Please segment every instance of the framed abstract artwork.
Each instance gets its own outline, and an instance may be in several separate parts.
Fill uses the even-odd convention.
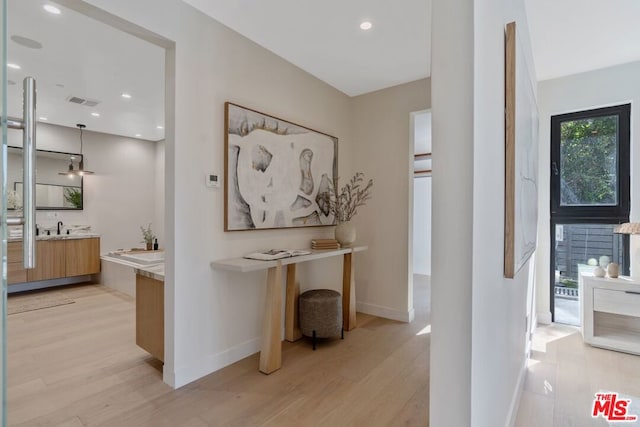
[[[505,219],[504,242],[504,277],[513,278],[534,252],[537,244],[538,192],[538,114],[533,80],[530,75],[522,46],[517,36],[516,23],[512,22],[506,25],[505,44]]]
[[[335,225],[335,219],[329,208],[330,192],[338,170],[337,160],[338,138],[260,112],[227,102],[225,108],[225,198],[224,231],[252,230]]]

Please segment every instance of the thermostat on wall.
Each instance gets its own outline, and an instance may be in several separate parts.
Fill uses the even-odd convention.
[[[207,173],[205,183],[207,187],[214,188],[219,188],[220,186],[219,175],[212,173]]]

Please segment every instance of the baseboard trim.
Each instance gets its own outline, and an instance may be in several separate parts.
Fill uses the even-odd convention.
[[[505,425],[507,427],[513,427],[516,421],[520,402],[522,395],[526,373],[526,369],[528,357],[524,357],[524,362],[521,368],[515,390],[514,391],[512,400],[509,407],[507,422]]]
[[[552,319],[551,312],[543,312],[541,313],[537,313],[536,317],[537,319],[538,324],[550,325],[552,323]]]
[[[391,308],[363,302],[356,302],[356,311],[380,317],[403,322],[408,323],[412,322],[415,316],[415,312],[413,308],[405,312],[394,309]]]
[[[189,366],[184,366],[180,368],[176,369],[174,373],[165,373],[163,381],[177,389],[209,374],[225,367],[260,351],[261,338],[254,338],[216,354],[206,356],[194,362]]]
[[[58,286],[65,285],[84,283],[92,281],[92,275],[83,275],[81,276],[77,276],[37,281],[14,284],[7,285],[7,293],[19,292],[35,290]]]
[[[216,354],[206,356],[194,362],[189,366],[185,366],[178,368],[173,372],[165,372],[163,375],[163,381],[174,388],[179,388],[207,375],[225,367],[260,351],[261,342],[261,338],[259,337],[244,342],[238,345]],[[357,311],[368,314],[393,320],[409,323],[415,318],[415,312],[413,308],[405,312],[382,306],[357,301],[356,306]]]

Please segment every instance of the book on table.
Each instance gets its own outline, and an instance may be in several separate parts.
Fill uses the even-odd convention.
[[[311,245],[312,249],[326,250],[331,249],[340,249],[341,245],[334,239],[314,239],[311,241]]]
[[[336,239],[314,239],[313,238],[312,243],[321,244],[333,244],[338,243]]]
[[[292,249],[289,250],[279,249],[264,250],[266,251],[252,253],[244,256],[244,258],[251,259],[268,261],[291,257],[311,254],[311,252],[306,250]]]

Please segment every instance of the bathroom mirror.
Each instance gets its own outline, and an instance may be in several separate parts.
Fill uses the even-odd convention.
[[[58,174],[67,170],[71,160],[76,168],[82,156],[80,154],[37,150],[36,157],[36,210],[83,210],[83,176],[72,175],[68,176]],[[22,168],[22,147],[7,147],[7,188],[8,194],[7,209],[20,209],[22,205],[22,187],[23,183]]]

